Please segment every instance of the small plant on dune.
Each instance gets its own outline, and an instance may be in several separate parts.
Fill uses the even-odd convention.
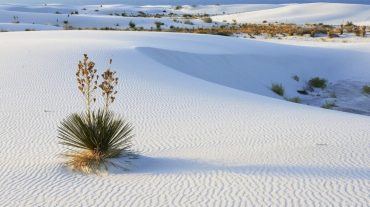
[[[68,158],[66,165],[77,171],[85,173],[94,173],[98,174],[103,168],[107,170],[109,164],[118,167],[125,169],[125,167],[112,161],[113,158],[126,157],[132,157],[133,153],[131,149],[132,145],[133,131],[133,127],[120,116],[114,114],[109,108],[114,101],[116,92],[115,87],[118,83],[118,79],[110,67],[102,74],[102,83],[98,84],[99,77],[95,68],[95,63],[89,60],[88,56],[84,54],[84,59],[78,63],[78,69],[76,74],[79,91],[82,93],[85,100],[86,111],[82,113],[74,113],[63,120],[58,128],[58,136],[60,143],[68,148],[68,152],[63,155]],[[104,105],[103,109],[93,110],[92,105],[96,100],[94,91],[99,87],[102,91]],[[109,63],[111,66],[112,59]]]
[[[310,79],[308,83],[309,86],[314,88],[318,88],[325,89],[327,86],[327,80],[325,79],[321,79],[320,77],[317,77]]]
[[[343,35],[344,33],[344,26],[345,25],[341,24],[339,29],[340,33],[340,35]]]
[[[325,104],[324,104],[320,107],[327,109],[331,109],[335,107],[336,107],[338,106],[334,103],[336,102],[332,102],[326,101]]]
[[[136,25],[133,21],[131,21],[129,22],[129,26],[131,29],[135,29]]]
[[[329,30],[327,33],[327,37],[330,38],[340,37],[332,30]]]
[[[335,91],[332,91],[329,96],[331,98],[337,98],[337,95]]]
[[[298,75],[294,75],[293,77],[292,75],[292,79],[298,82],[300,81],[300,79]]]
[[[272,91],[276,93],[276,94],[280,96],[284,96],[285,91],[282,85],[283,84],[272,84],[271,89]]]
[[[295,103],[301,103],[301,99],[298,97],[295,97],[287,99],[289,101]]]
[[[161,26],[165,25],[164,24],[163,22],[157,21],[155,22],[156,28],[159,32],[161,30]]]
[[[365,85],[362,87],[362,91],[364,94],[368,94],[369,96],[370,92],[370,86],[369,85]]]
[[[355,32],[356,34],[356,36],[362,37],[366,37],[366,26],[362,26],[362,27],[357,28]]]
[[[19,18],[18,16],[13,16],[13,23],[17,24],[20,23]]]
[[[212,23],[213,22],[212,18],[208,17],[204,17],[203,19],[202,17],[203,22],[208,23]]]
[[[193,22],[189,20],[186,20],[182,23],[186,24],[191,25],[195,24]]]

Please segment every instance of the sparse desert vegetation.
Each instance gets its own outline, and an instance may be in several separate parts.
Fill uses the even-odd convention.
[[[271,90],[275,93],[280,96],[284,96],[285,92],[284,87],[281,85],[283,84],[273,83],[271,87]]]
[[[75,170],[86,173],[99,173],[103,166],[106,170],[109,165],[124,167],[112,161],[111,159],[132,155],[132,147],[133,129],[130,123],[126,122],[123,118],[110,111],[109,106],[114,102],[117,92],[115,89],[118,79],[109,67],[102,75],[102,82],[98,84],[99,77],[95,68],[95,63],[90,60],[85,53],[83,60],[79,62],[76,75],[78,84],[78,88],[84,97],[86,107],[86,111],[82,113],[74,113],[63,120],[58,130],[58,136],[61,144],[70,148],[68,152],[64,154],[68,159],[66,164]],[[92,110],[92,106],[96,101],[95,90],[99,88],[102,90],[102,94],[104,101],[104,107],[97,110]],[[110,59],[110,64],[113,62]]]
[[[315,88],[325,89],[327,86],[327,80],[319,77],[315,77],[311,79],[310,79],[308,83],[309,86]]]
[[[368,85],[364,85],[362,88],[362,92],[365,94],[370,94],[370,86]]]
[[[297,97],[292,97],[294,98],[288,98],[287,100],[294,103],[301,103],[302,102],[301,98]]]
[[[205,17],[201,19],[206,23],[212,23],[212,18],[210,17]]]
[[[293,77],[292,75],[292,79],[298,82],[300,81],[300,79],[298,75],[294,75]]]
[[[333,109],[335,106],[336,108],[336,106],[335,102],[327,101],[322,105],[322,108],[329,109]]]

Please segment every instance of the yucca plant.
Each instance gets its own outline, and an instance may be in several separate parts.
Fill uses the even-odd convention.
[[[78,171],[89,173],[91,172],[95,173],[99,171],[103,165],[107,170],[107,164],[118,165],[108,159],[113,158],[117,158],[125,156],[132,156],[133,152],[131,151],[133,134],[132,133],[133,129],[131,125],[125,121],[120,117],[115,115],[111,112],[106,112],[102,110],[92,112],[89,117],[89,115],[85,113],[78,114],[76,113],[71,115],[62,122],[58,130],[58,137],[61,141],[59,143],[72,149],[63,155],[71,159],[67,160],[67,165]]]
[[[113,162],[112,158],[128,157],[133,158],[134,154],[131,149],[132,145],[133,131],[132,125],[124,120],[121,116],[116,115],[108,108],[113,102],[117,91],[114,89],[118,82],[118,78],[114,77],[116,73],[111,71],[110,66],[102,75],[103,79],[99,87],[102,91],[102,95],[104,100],[104,105],[103,109],[93,110],[91,105],[96,101],[93,95],[94,90],[98,88],[96,69],[94,69],[95,63],[89,60],[85,53],[84,60],[79,62],[76,75],[79,89],[85,98],[86,106],[86,112],[72,114],[62,121],[58,129],[58,138],[61,144],[68,148],[68,152],[62,154],[69,159],[65,163],[75,170],[86,173],[94,173],[98,174],[104,167],[106,171],[109,164],[126,169],[121,163]],[[111,66],[112,60],[109,63]]]

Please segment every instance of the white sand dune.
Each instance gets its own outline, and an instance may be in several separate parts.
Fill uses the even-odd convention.
[[[125,32],[50,31],[46,32],[30,32],[0,33],[0,145],[0,205],[5,206],[367,206],[369,202],[370,176],[370,122],[369,117],[295,104],[251,93],[273,96],[266,85],[276,79],[290,77],[292,71],[301,72],[302,77],[309,77],[314,74],[329,75],[338,80],[345,78],[364,80],[370,78],[368,67],[369,44],[322,45],[296,46],[215,36],[165,33]],[[74,173],[60,166],[62,159],[57,155],[65,150],[59,145],[56,137],[58,123],[69,114],[83,110],[83,100],[78,92],[74,78],[76,63],[87,52],[101,70],[105,67],[109,58],[113,58],[113,67],[120,77],[119,94],[114,110],[125,115],[136,127],[135,148],[142,156],[133,163],[129,172],[114,170],[107,176],[87,176]]]
[[[320,23],[333,24],[337,25],[351,21],[357,24],[370,25],[370,5],[360,4],[328,3],[303,3],[301,4],[237,4],[215,5],[185,5],[180,9],[176,9],[175,6],[165,5],[128,5],[124,4],[100,5],[39,4],[37,5],[21,4],[0,4],[0,30],[19,31],[22,26],[17,26],[14,22],[18,21],[24,24],[35,24],[32,28],[39,30],[53,30],[57,28],[62,29],[66,20],[70,26],[77,28],[79,27],[102,28],[107,27],[111,28],[124,29],[128,28],[130,21],[134,22],[137,27],[143,27],[147,29],[156,28],[155,22],[163,22],[162,28],[179,27],[191,28],[204,27],[208,28],[216,25],[225,24],[224,21],[231,23],[234,19],[239,23],[262,23],[263,21],[274,22],[296,23],[300,24],[311,23]],[[212,15],[213,23],[206,23],[199,19],[192,19],[186,24],[184,19],[178,18],[185,14],[207,14]],[[153,15],[157,14],[166,16],[161,18],[148,17],[150,18],[137,17],[138,12],[142,12]],[[173,18],[167,15],[171,13],[179,15]],[[79,15],[69,15],[69,13],[78,11]],[[6,24],[11,24],[14,23],[13,28]],[[16,21],[14,17],[18,18]]]
[[[63,28],[50,25],[37,24],[19,23],[20,24],[6,23],[0,23],[0,29],[4,31],[17,31],[34,30],[60,30]]]
[[[346,4],[322,3],[312,3],[310,4],[288,4],[282,7],[268,9],[264,9],[256,11],[247,12],[225,15],[216,16],[213,19],[220,22],[225,20],[230,22],[234,19],[241,23],[260,23],[264,21],[273,22],[296,23],[302,24],[309,23],[319,23],[334,24],[338,25],[351,21],[357,24],[370,25],[370,5]]]

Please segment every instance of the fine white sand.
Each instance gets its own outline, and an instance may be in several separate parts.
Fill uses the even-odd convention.
[[[28,29],[47,30],[63,29],[65,21],[68,25],[77,28],[93,28],[98,29],[102,28],[127,29],[130,22],[134,22],[137,28],[142,27],[146,29],[156,29],[155,23],[159,22],[163,23],[162,28],[178,27],[195,28],[201,27],[206,28],[223,25],[236,21],[238,23],[261,23],[265,21],[271,22],[304,24],[309,23],[321,23],[338,25],[350,22],[360,25],[370,25],[370,5],[362,4],[350,4],[352,1],[345,3],[326,3],[276,4],[247,4],[201,5],[197,4],[193,5],[185,5],[180,9],[176,9],[176,6],[166,5],[138,5],[116,4],[81,5],[61,4],[0,4],[0,30],[17,31]],[[200,19],[185,19],[181,17],[185,14],[202,15],[209,14],[214,22],[208,24]],[[143,12],[152,17],[138,17],[139,12]],[[161,18],[153,18],[155,14],[160,15],[165,15]],[[71,15],[71,11],[79,13]],[[22,23],[18,26],[16,22]],[[149,0],[146,4],[150,4]]]
[[[264,21],[272,22],[295,23],[301,24],[312,23],[321,23],[338,25],[340,24],[344,24],[348,21],[353,22],[357,24],[368,25],[370,24],[370,5],[349,4],[329,3],[312,3],[308,4],[288,4],[284,6],[270,9],[265,9],[248,12],[237,13],[226,15],[221,15],[214,17],[214,21],[221,21],[226,20],[230,22],[234,19],[241,23],[260,23]]]
[[[277,97],[268,88],[272,82],[284,78],[291,80],[292,72],[297,73],[303,78],[308,78],[315,74],[337,80],[345,79],[363,81],[370,79],[369,64],[370,45],[366,43],[331,44],[327,43],[302,46],[299,41],[292,44],[254,41],[227,37],[201,35],[134,32],[49,31],[45,32],[26,32],[0,33],[0,180],[0,206],[365,206],[369,205],[370,173],[370,119],[366,116],[351,114],[291,103],[265,96]],[[135,148],[141,155],[139,159],[132,161],[131,171],[126,172],[111,170],[107,176],[87,176],[72,172],[62,167],[62,158],[57,155],[64,151],[56,139],[58,123],[69,114],[83,110],[83,99],[77,89],[75,78],[76,63],[86,52],[102,71],[107,65],[109,58],[113,58],[112,68],[116,70],[120,79],[119,92],[114,108],[116,112],[125,115],[135,126]],[[287,86],[288,92],[294,85]]]

